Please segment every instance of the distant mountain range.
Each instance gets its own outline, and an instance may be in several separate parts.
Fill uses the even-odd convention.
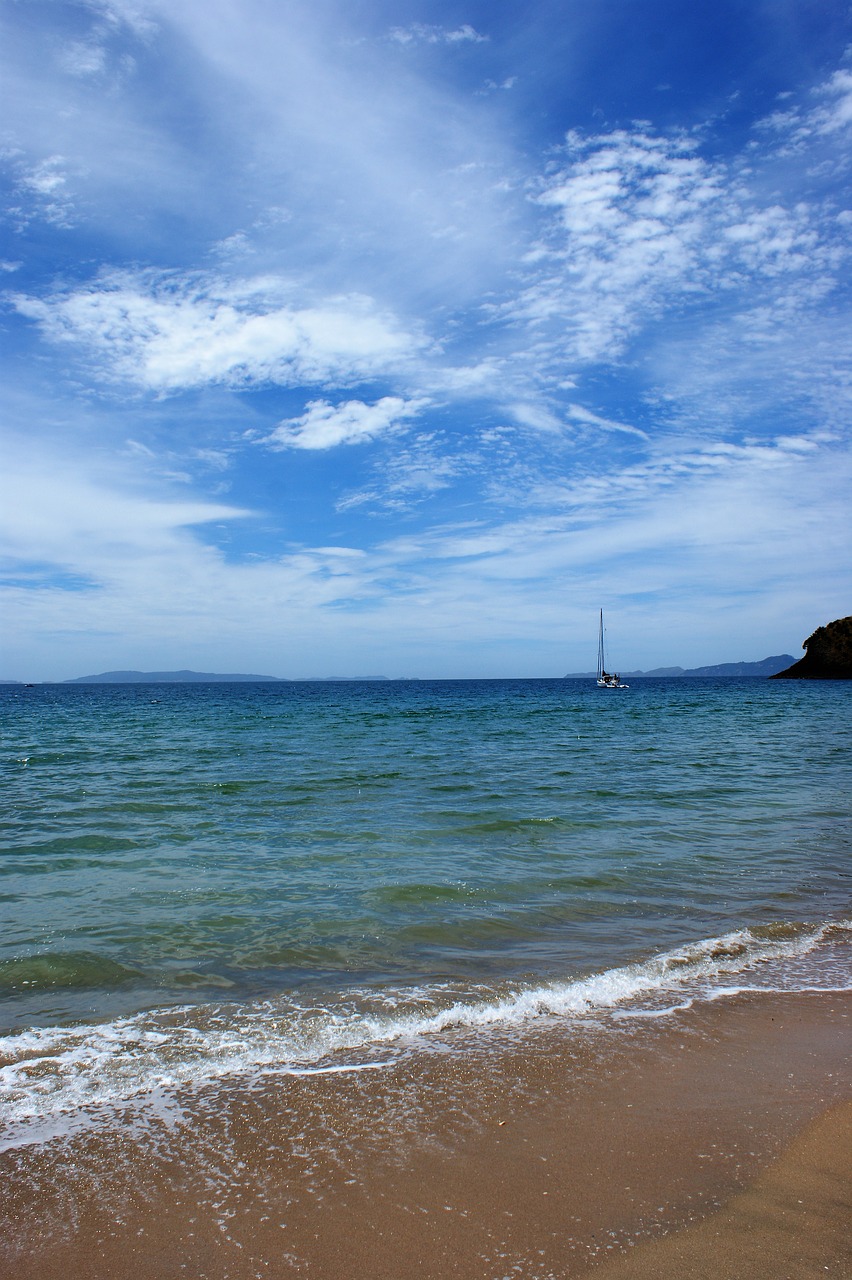
[[[709,678],[768,678],[786,669],[794,660],[792,655],[783,654],[752,662],[725,663],[690,669],[679,667],[665,667],[644,671],[640,670],[624,671],[618,673],[624,678],[678,678],[682,677]],[[595,678],[595,672],[570,673],[566,678]]]

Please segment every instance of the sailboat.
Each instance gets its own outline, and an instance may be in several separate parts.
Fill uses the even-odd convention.
[[[606,668],[603,614],[601,609],[600,616],[600,622],[597,667],[597,686],[602,688],[615,689],[626,689],[630,687],[621,681],[618,674],[607,672]]]

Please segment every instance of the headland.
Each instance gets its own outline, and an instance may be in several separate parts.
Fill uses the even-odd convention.
[[[819,627],[803,642],[805,656],[788,668],[770,677],[776,679],[852,679],[852,616],[847,616]]]

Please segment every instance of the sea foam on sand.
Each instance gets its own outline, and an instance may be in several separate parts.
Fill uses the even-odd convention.
[[[526,1280],[571,1280],[616,1264],[640,1266],[645,1250],[703,1221],[708,1232],[743,1232],[765,1212],[777,1216],[779,1201],[758,1182],[807,1123],[848,1098],[849,994],[743,992],[728,999],[697,1003],[666,1018],[594,1025],[580,1038],[558,1019],[542,1019],[500,1042],[470,1039],[448,1052],[404,1054],[380,1071],[231,1078],[178,1094],[174,1112],[125,1125],[123,1116],[52,1142],[0,1155],[0,1266],[19,1280],[63,1280],[67,1277],[151,1280],[175,1276],[249,1278],[307,1275],[337,1280],[397,1280],[414,1274],[432,1280],[522,1277]],[[833,1157],[802,1197],[806,1207],[771,1225],[775,1271],[748,1270],[747,1259],[713,1269],[712,1235],[701,1235],[681,1270],[676,1251],[638,1275],[727,1280],[849,1274],[824,1178],[843,1181]],[[753,1185],[760,1200],[737,1201]]]

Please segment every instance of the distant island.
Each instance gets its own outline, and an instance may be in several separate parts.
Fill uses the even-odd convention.
[[[297,680],[268,675],[200,672],[189,670],[147,672],[130,670],[119,670],[73,678],[60,683],[95,684],[160,683],[224,683],[239,682],[262,683],[309,683],[313,680],[317,682],[384,681],[389,678],[383,676],[359,677],[319,677]]]
[[[128,683],[251,682],[280,682],[279,677],[248,674],[224,674],[200,672],[189,670],[147,672],[128,670],[117,670],[99,674],[83,676],[67,680],[61,683],[108,684]]]
[[[772,678],[778,679],[852,679],[852,616],[847,616],[819,627],[804,642],[802,646],[806,655],[788,668],[775,673]]]
[[[740,662],[719,664],[690,669],[685,669],[679,666],[658,668],[646,671],[641,670],[623,671],[619,673],[622,677],[635,679],[650,678],[765,678],[772,677],[783,671],[794,659],[793,655],[783,654],[752,662]],[[570,673],[565,679],[595,679],[596,672]]]

